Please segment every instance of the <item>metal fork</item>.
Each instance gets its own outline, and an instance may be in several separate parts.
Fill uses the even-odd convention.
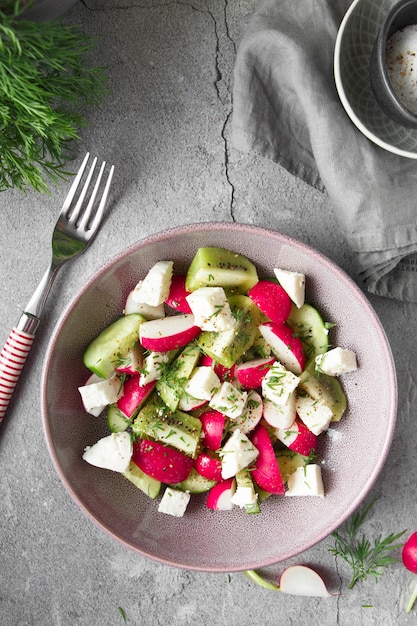
[[[82,187],[81,183],[90,155],[87,153],[64,202],[52,235],[52,255],[50,264],[18,322],[11,332],[0,354],[0,424],[1,424],[33,342],[48,295],[58,271],[63,264],[81,254],[89,245],[99,229],[109,192],[115,166],[111,167],[100,198],[98,195],[106,164],[104,160],[93,187],[92,180],[98,158],[94,158]]]

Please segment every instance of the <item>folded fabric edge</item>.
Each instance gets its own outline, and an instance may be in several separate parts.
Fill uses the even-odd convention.
[[[414,249],[411,253],[404,251],[399,255],[394,256],[390,260],[368,268],[359,273],[360,278],[362,278],[366,290],[375,295],[412,303],[417,303],[417,253],[414,245]]]
[[[304,164],[293,159],[286,155],[277,153],[274,147],[266,141],[262,141],[254,137],[250,137],[240,128],[236,124],[232,124],[231,143],[234,147],[240,151],[266,158],[281,166],[285,169],[292,175],[298,177],[306,183],[324,194],[326,189],[318,173]]]

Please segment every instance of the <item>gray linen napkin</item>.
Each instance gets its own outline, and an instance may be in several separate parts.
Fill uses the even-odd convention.
[[[342,231],[356,258],[358,275],[368,290],[375,294],[417,303],[417,221],[417,164],[414,160],[392,154],[375,145],[360,133],[349,119],[341,104],[334,84],[333,65],[334,46],[339,25],[350,4],[349,0],[265,0],[252,16],[238,50],[234,71],[232,137],[233,144],[242,150],[255,152],[273,160],[303,180],[328,194]]]

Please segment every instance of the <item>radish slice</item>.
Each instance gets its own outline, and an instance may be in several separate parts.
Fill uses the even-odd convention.
[[[132,376],[126,380],[123,386],[123,394],[117,402],[117,406],[127,418],[131,418],[148,397],[152,391],[157,381],[153,381],[143,386],[139,385],[139,376]]]
[[[204,435],[202,444],[213,451],[218,450],[221,446],[226,417],[225,415],[218,411],[209,409],[200,415],[200,420],[202,423],[202,428]]]
[[[263,412],[263,400],[259,393],[254,390],[249,390],[245,407],[241,415],[232,422],[229,427],[231,432],[238,429],[243,433],[247,435],[250,432],[254,430],[262,418]]]
[[[209,509],[216,510],[230,510],[233,508],[233,504],[231,500],[235,492],[235,478],[230,478],[218,483],[208,492],[207,500],[206,504]]]
[[[186,298],[190,293],[185,286],[186,276],[182,275],[175,275],[172,277],[170,289],[166,302],[171,308],[178,312],[182,313],[191,314],[191,309],[186,299]]]
[[[289,567],[282,573],[279,586],[281,591],[286,594],[309,597],[331,597],[322,578],[315,571],[308,567],[300,565],[295,565]]]
[[[278,429],[277,434],[278,439],[289,449],[304,456],[308,456],[313,452],[315,452],[317,445],[317,436],[313,433],[297,418],[289,428],[285,429]]]
[[[284,289],[278,284],[268,280],[260,281],[249,290],[247,294],[263,313],[267,317],[273,322],[277,324],[282,324],[287,321],[291,311],[292,305],[291,299]]]
[[[223,382],[235,378],[235,366],[232,366],[232,368],[228,368],[224,366],[219,363],[215,362],[213,358],[207,355],[203,355],[200,362],[200,366],[213,366],[215,372],[219,378]]]
[[[404,566],[410,571],[417,575],[417,532],[414,532],[409,538],[404,545],[402,551],[402,558]]]
[[[194,466],[197,472],[204,478],[218,482],[222,480],[222,466],[221,461],[219,456],[203,451],[197,457],[194,462]]]
[[[271,322],[266,322],[258,327],[266,342],[271,345],[272,350],[277,358],[288,370],[297,375],[301,374],[304,369],[306,361],[301,340],[296,336],[294,336],[293,332],[287,325],[278,325]]]
[[[184,346],[191,342],[200,332],[200,328],[194,324],[194,315],[180,314],[182,315],[170,316],[156,320],[144,322],[140,325],[140,340],[143,347],[151,351],[160,352],[165,352],[179,348]]]
[[[199,409],[208,403],[206,402],[208,401],[195,398],[185,393],[181,397],[178,406],[179,410],[187,412]]]
[[[264,425],[260,424],[250,439],[259,452],[259,454],[254,463],[254,467],[251,471],[251,475],[253,479],[260,488],[270,493],[281,495],[285,495],[285,489],[273,447],[268,433]]]
[[[262,382],[271,366],[275,363],[275,357],[265,359],[256,359],[245,362],[236,367],[236,376],[240,384],[246,389],[255,389],[261,387]]]
[[[172,484],[181,482],[187,478],[193,465],[193,460],[180,452],[161,443],[144,439],[133,443],[133,448],[132,461],[144,472],[153,478],[165,483]]]
[[[417,532],[414,532],[409,538],[404,545],[402,551],[402,560],[405,567],[410,571],[417,574]],[[416,584],[406,607],[406,613],[409,613],[412,609],[417,598],[417,584]]]
[[[290,394],[290,395],[286,403],[281,405],[275,403],[270,400],[264,398],[263,416],[266,422],[271,426],[278,429],[287,429],[291,427],[296,417],[296,399],[295,392]]]

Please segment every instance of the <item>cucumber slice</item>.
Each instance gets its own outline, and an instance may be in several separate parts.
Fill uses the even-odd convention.
[[[131,482],[139,489],[151,498],[154,499],[158,496],[161,486],[161,482],[148,475],[144,472],[132,461],[131,461],[127,470],[127,471],[122,474],[126,478]]]
[[[306,393],[316,401],[320,400],[333,411],[332,422],[338,422],[342,418],[347,406],[347,401],[346,396],[340,383],[336,378],[320,373],[317,377],[315,372],[314,360],[309,362],[300,377],[299,387],[303,389]]]
[[[88,346],[84,354],[84,363],[87,368],[102,378],[107,378],[122,359],[127,356],[128,350],[139,340],[139,329],[142,322],[146,321],[142,315],[138,314],[131,314],[120,318],[102,331]]]
[[[115,404],[108,405],[106,420],[107,418],[107,424],[109,429],[112,433],[123,432],[129,427],[130,421],[124,414]]]
[[[201,352],[197,345],[192,344],[185,347],[177,357],[164,372],[163,376],[156,382],[156,388],[160,396],[166,405],[174,412],[177,408],[181,397],[184,391],[184,386],[190,377],[199,359]]]
[[[328,329],[320,314],[316,308],[308,304],[304,304],[299,310],[294,304],[287,322],[296,335],[301,339],[307,359],[315,357],[316,355],[325,353],[328,348]]]
[[[150,438],[175,448],[191,458],[196,458],[200,444],[202,428],[201,420],[183,412],[179,411],[172,412],[168,408],[156,394],[154,393],[140,411],[134,421],[132,428],[134,434],[141,437]]]
[[[309,461],[309,457],[300,454],[291,450],[287,449],[281,449],[276,452],[276,457],[281,474],[284,483],[288,481],[289,476],[295,472],[298,467],[304,467]]]
[[[203,247],[198,249],[195,256],[189,267],[186,278],[186,289],[191,292],[201,287],[221,286],[230,293],[245,294],[253,286],[258,282],[258,277],[256,267],[249,259],[242,255],[219,247]]]
[[[249,297],[242,295],[235,295],[229,297],[229,302],[232,312],[238,321],[237,326],[233,329],[219,332],[207,331],[203,331],[196,342],[203,352],[225,367],[229,368],[233,366],[241,356],[249,350],[258,334],[258,326],[260,322],[260,311]]]
[[[180,483],[175,484],[170,486],[179,489],[183,491],[187,491],[192,494],[197,494],[204,493],[210,490],[217,482],[208,479],[200,475],[194,467],[193,467],[190,472],[189,476],[185,480]]]
[[[262,334],[258,329],[255,339],[251,347],[247,352],[245,356],[245,360],[251,360],[259,358],[269,358],[272,353],[272,349],[265,339]],[[262,314],[261,316],[261,323],[263,323]]]

